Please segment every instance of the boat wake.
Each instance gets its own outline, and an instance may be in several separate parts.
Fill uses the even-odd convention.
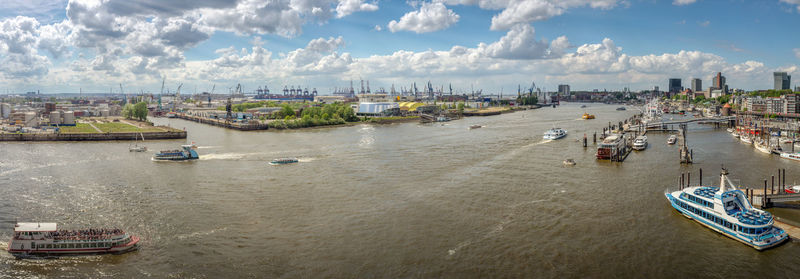
[[[194,238],[200,236],[205,236],[219,232],[226,231],[228,227],[223,227],[223,228],[208,230],[210,231],[195,232],[187,234],[184,234],[176,236],[177,238],[182,240],[185,239],[190,238]]]
[[[222,146],[199,146],[196,148],[201,149],[208,149],[219,148]]]
[[[308,157],[298,157],[298,162],[305,163],[311,162],[316,160],[316,158]]]
[[[553,141],[554,140],[546,139],[542,139],[541,141],[534,144],[535,145],[539,145],[548,143]]]
[[[200,155],[199,161],[200,160],[240,160],[250,156],[259,155],[263,153],[212,153],[210,154],[206,154]]]

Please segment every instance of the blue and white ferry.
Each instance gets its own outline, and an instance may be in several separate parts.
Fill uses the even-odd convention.
[[[197,147],[193,142],[191,145],[182,145],[180,150],[165,150],[158,153],[153,156],[153,160],[158,161],[182,161],[199,159],[199,156],[196,151]]]
[[[719,187],[710,187],[702,186],[688,187],[675,192],[666,191],[665,195],[673,207],[688,218],[692,219],[713,230],[750,246],[758,250],[764,250],[779,245],[788,239],[788,235],[784,230],[774,226],[773,216],[768,212],[753,207],[748,200],[743,192],[735,187],[727,177],[727,171],[723,169],[721,175]]]

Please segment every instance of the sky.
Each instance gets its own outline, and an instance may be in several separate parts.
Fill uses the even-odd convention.
[[[437,87],[452,88],[458,94],[481,88],[487,93],[514,92],[532,85],[554,92],[560,84],[569,84],[573,90],[606,90],[667,88],[667,78],[682,78],[684,87],[689,87],[691,78],[700,78],[707,88],[716,72],[723,72],[729,87],[750,90],[772,88],[774,71],[784,71],[794,76],[792,86],[800,86],[800,36],[796,33],[800,22],[800,0],[594,0],[438,0],[428,1],[332,0],[1,0],[0,5],[0,94],[34,91],[45,93],[119,93],[160,92],[163,80],[165,91],[174,92],[181,83],[182,93],[205,92],[226,93],[240,84],[246,93],[265,86],[275,92],[286,86],[316,87],[321,94],[329,94],[336,87],[349,87],[350,81],[369,80],[372,90],[410,87],[415,81],[420,89],[429,81]]]

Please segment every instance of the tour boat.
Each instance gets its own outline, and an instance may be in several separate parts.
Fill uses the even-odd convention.
[[[543,138],[547,140],[554,140],[562,138],[566,136],[567,135],[567,131],[563,129],[559,128],[552,128],[544,133],[544,137]]]
[[[623,149],[625,143],[622,135],[616,134],[612,134],[605,137],[602,142],[598,146],[596,157],[598,159],[610,159]]]
[[[482,128],[482,126],[480,125],[475,124],[477,125],[472,125],[468,128],[471,129],[475,129]]]
[[[572,166],[576,165],[576,162],[572,159],[565,159],[563,162],[564,165],[568,166]]]
[[[285,164],[296,163],[300,161],[296,158],[279,158],[273,160],[268,164],[273,165],[281,165]]]
[[[746,135],[742,135],[740,138],[740,142],[741,141],[747,144],[752,144],[753,142],[750,138],[750,137]]]
[[[779,245],[788,239],[788,234],[782,229],[775,226],[773,217],[770,213],[756,208],[752,206],[743,192],[735,187],[733,183],[727,177],[727,171],[723,169],[721,175],[719,187],[698,186],[685,188],[678,191],[666,191],[665,196],[673,207],[683,215],[713,230],[750,246],[758,250],[764,250]]]
[[[135,145],[137,146],[129,147],[129,152],[146,152],[148,150],[146,146],[141,146]]]
[[[591,114],[585,113],[584,113],[582,117],[582,118],[586,120],[591,119],[595,119],[595,116]]]
[[[787,186],[787,189],[786,187],[785,192],[791,194],[795,194],[800,193],[800,185],[795,185],[793,186]]]
[[[14,234],[8,245],[8,252],[18,258],[30,256],[45,256],[88,254],[121,253],[138,249],[139,238],[128,234],[119,229],[93,229],[71,230],[57,230],[57,223],[17,223],[14,228]]]
[[[643,135],[641,136],[636,137],[633,143],[633,149],[636,150],[642,150],[646,149],[648,145],[647,138],[647,137]]]
[[[618,111],[625,111],[626,109],[626,107],[619,107],[615,109]]]
[[[677,141],[677,136],[675,135],[671,135],[667,140],[667,144],[671,145],[676,143]]]
[[[166,161],[181,161],[199,159],[199,156],[196,151],[197,147],[194,143],[190,145],[182,145],[182,150],[170,150],[162,151],[154,155],[153,160]]]
[[[784,153],[780,153],[781,158],[783,158],[796,161],[800,161],[800,153],[794,153],[782,152]]]

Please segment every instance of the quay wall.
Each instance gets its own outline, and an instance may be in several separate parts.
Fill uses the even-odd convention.
[[[145,140],[166,139],[184,139],[188,136],[186,131],[174,131],[170,132],[143,132],[140,134],[139,132],[121,133],[61,133],[33,134],[29,133],[9,134],[0,134],[0,141],[99,141],[122,140],[132,140],[135,138],[140,138],[143,136]]]

